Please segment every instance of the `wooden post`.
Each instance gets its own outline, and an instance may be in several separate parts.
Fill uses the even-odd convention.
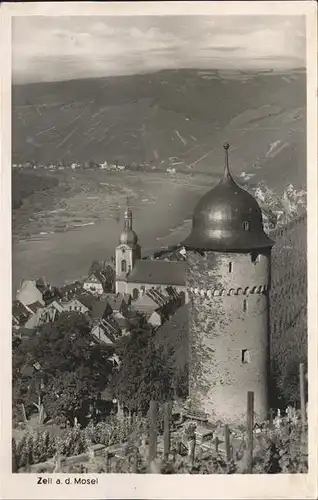
[[[106,468],[106,473],[110,473],[111,471],[111,457],[109,452],[107,450],[105,454]]]
[[[181,442],[179,438],[176,443],[176,453],[179,455],[181,455]]]
[[[170,448],[170,429],[171,409],[171,403],[167,401],[164,405],[164,458],[165,460],[169,460]]]
[[[216,454],[218,454],[218,450],[219,442],[218,436],[216,436],[215,439],[215,450]]]
[[[151,462],[156,458],[157,454],[157,410],[158,406],[156,401],[152,401],[150,402],[149,413],[149,440],[148,461],[149,466]]]
[[[225,424],[224,429],[224,436],[225,446],[226,456],[226,460],[229,461],[231,457],[230,442],[230,430],[228,424]]]
[[[189,455],[191,465],[193,465],[194,464],[195,456],[196,441],[196,437],[193,437],[195,438],[188,442],[188,457]]]
[[[304,368],[304,364],[300,363],[299,367],[300,383],[300,396],[301,416],[302,426],[303,430],[304,430],[306,422],[306,412],[305,391],[305,383]]]
[[[17,473],[18,471],[17,455],[16,448],[16,442],[14,438],[12,438],[12,473]]]
[[[273,410],[272,407],[269,411],[269,429],[273,429]]]
[[[22,403],[21,405],[22,409],[22,413],[24,422],[27,423],[27,418],[24,404]]]
[[[43,423],[44,413],[44,406],[42,403],[40,406],[39,412],[38,423],[41,425]]]
[[[254,413],[254,392],[248,392],[247,397],[247,473],[252,474],[253,464],[253,435]]]
[[[135,448],[133,454],[132,469],[132,473],[137,473],[138,454],[138,450],[139,449]]]

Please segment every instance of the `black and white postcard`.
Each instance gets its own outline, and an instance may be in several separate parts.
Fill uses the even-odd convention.
[[[2,106],[1,137],[1,333],[3,402],[1,424],[1,497],[6,499],[83,498],[171,498],[317,498],[317,482],[317,10],[315,2],[254,2],[117,2],[5,3],[1,10],[1,102]]]

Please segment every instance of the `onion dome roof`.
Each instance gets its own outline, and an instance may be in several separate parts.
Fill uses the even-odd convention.
[[[127,229],[122,232],[120,236],[120,243],[123,244],[133,245],[137,244],[138,240],[138,237],[136,233],[131,229]]]
[[[132,246],[136,245],[138,241],[138,237],[136,233],[133,231],[132,226],[132,211],[128,206],[128,199],[127,201],[127,206],[125,210],[124,217],[124,230],[121,234],[119,240],[120,240],[120,244],[126,244]]]
[[[229,143],[224,143],[225,155],[225,166],[224,175],[217,185],[200,200],[194,211],[192,229],[191,233],[182,244],[187,248],[206,250],[225,251],[247,251],[273,246],[273,241],[264,233],[262,214],[261,210],[255,198],[235,182],[229,170],[228,155]]]

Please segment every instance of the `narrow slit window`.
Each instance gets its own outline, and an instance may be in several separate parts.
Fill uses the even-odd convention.
[[[243,311],[246,312],[247,310],[247,301],[245,298],[243,301]]]
[[[243,230],[245,231],[249,231],[249,222],[247,221],[243,221],[242,226],[243,226]]]
[[[241,361],[243,364],[250,363],[250,354],[248,350],[247,349],[243,349],[241,352]]]
[[[229,273],[231,273],[233,268],[232,262],[230,262],[229,265]]]

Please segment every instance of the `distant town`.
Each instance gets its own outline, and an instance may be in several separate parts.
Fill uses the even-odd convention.
[[[177,158],[171,157],[168,161],[162,160],[159,165],[151,165],[147,163],[141,163],[133,162],[130,164],[121,164],[117,161],[111,162],[104,161],[103,163],[96,163],[93,161],[81,163],[77,162],[72,162],[66,163],[62,161],[49,163],[45,164],[32,161],[28,161],[20,163],[13,163],[12,167],[13,169],[38,170],[60,171],[65,169],[69,169],[74,171],[79,169],[83,170],[90,169],[97,169],[116,172],[126,171],[124,170],[133,171],[147,171],[152,170],[165,171],[168,173],[173,174],[177,172],[177,167],[185,164]]]

